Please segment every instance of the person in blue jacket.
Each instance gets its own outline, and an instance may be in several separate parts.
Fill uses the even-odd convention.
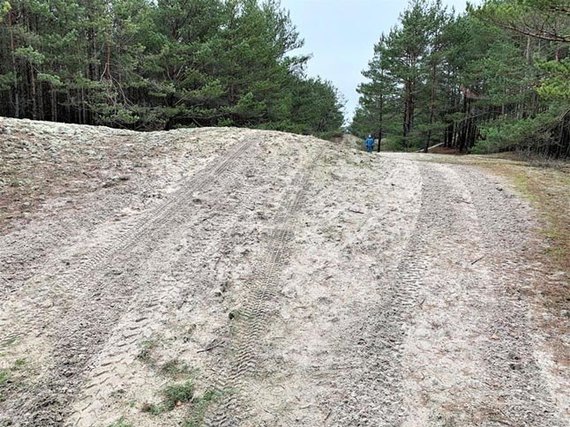
[[[368,135],[367,139],[365,141],[365,146],[368,153],[372,152],[374,145],[374,137],[373,139],[372,135]]]

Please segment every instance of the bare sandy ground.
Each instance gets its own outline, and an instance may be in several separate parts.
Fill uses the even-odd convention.
[[[25,426],[457,426],[568,426],[570,418],[570,382],[563,356],[552,354],[548,332],[538,326],[542,315],[532,290],[540,280],[568,281],[564,272],[549,272],[534,254],[545,246],[535,233],[535,212],[504,183],[473,166],[426,162],[425,155],[367,154],[345,145],[275,132],[228,129],[200,129],[147,134],[4,119],[0,142],[3,156],[2,197],[5,212],[0,247],[0,425]],[[20,194],[13,188],[20,165],[34,178]],[[189,395],[170,396],[168,391],[179,385],[192,389]],[[40,182],[40,172],[51,168],[64,171]]]

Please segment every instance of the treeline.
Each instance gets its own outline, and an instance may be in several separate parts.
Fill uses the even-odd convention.
[[[186,126],[243,126],[268,128],[307,134],[321,134],[338,130],[343,122],[342,108],[337,91],[328,81],[305,77],[303,70],[308,58],[290,53],[303,44],[287,13],[276,0],[0,0],[0,115],[14,117],[88,124],[98,124],[142,130],[167,129]]]
[[[373,132],[385,139],[391,149],[416,150],[440,143],[462,152],[488,153],[510,150],[526,150],[552,157],[570,157],[570,7],[567,0],[488,0],[478,7],[469,7],[466,14],[459,16],[442,6],[439,0],[430,2],[415,0],[401,16],[399,25],[380,37],[368,67],[363,73],[368,80],[359,86],[360,101],[351,126],[352,132],[360,136]]]

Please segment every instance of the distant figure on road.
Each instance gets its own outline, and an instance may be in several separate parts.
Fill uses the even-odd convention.
[[[368,135],[367,139],[365,140],[365,144],[367,152],[372,152],[374,145],[374,137],[373,139],[372,135]]]

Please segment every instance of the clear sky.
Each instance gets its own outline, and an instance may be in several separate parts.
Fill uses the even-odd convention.
[[[393,26],[397,24],[400,13],[404,11],[408,3],[408,0],[281,0],[282,6],[290,11],[291,18],[305,42],[305,46],[300,52],[313,54],[307,69],[308,76],[319,76],[333,82],[347,100],[346,106],[347,120],[351,120],[355,108],[358,102],[357,85],[364,80],[360,72],[366,68],[373,54],[373,46],[378,40],[382,32],[387,32]],[[460,12],[465,11],[466,0],[443,0],[444,4]]]

